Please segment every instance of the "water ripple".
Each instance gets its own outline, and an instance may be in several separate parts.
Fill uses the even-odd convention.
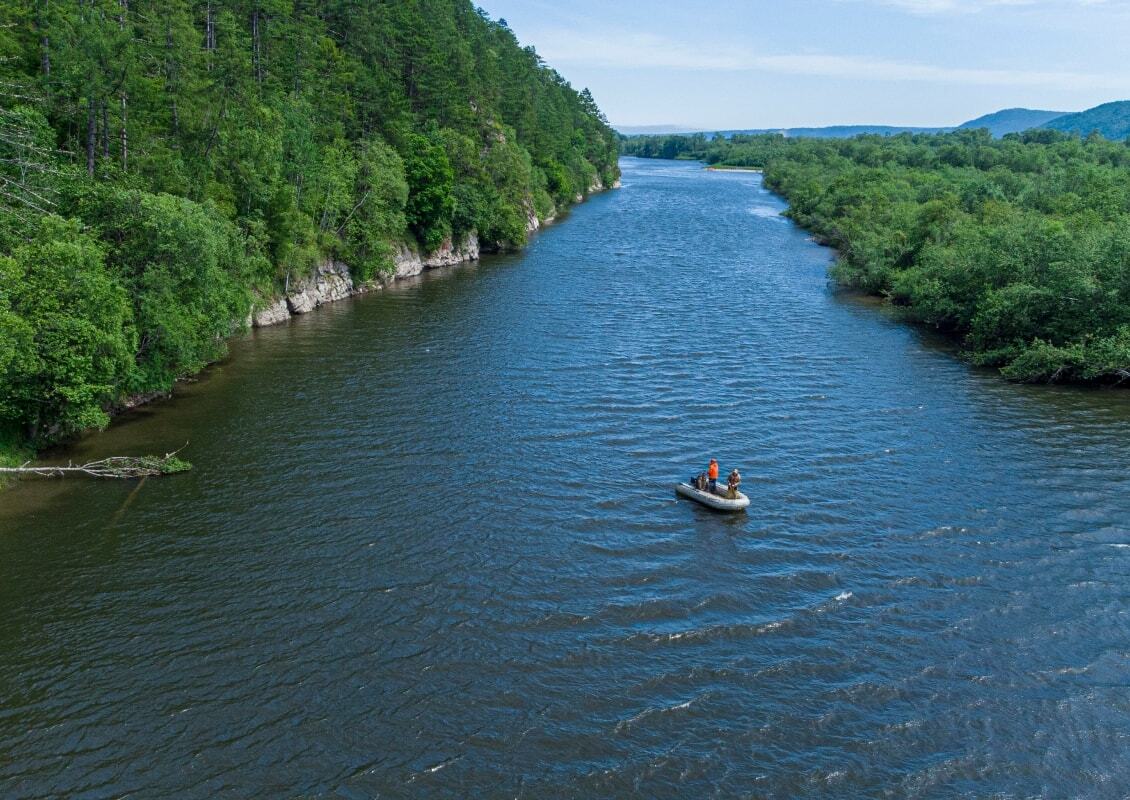
[[[1127,580],[1130,576],[1130,394],[1011,386],[955,360],[948,345],[891,320],[875,305],[829,287],[829,255],[780,216],[783,206],[750,175],[705,172],[692,164],[627,161],[624,190],[596,197],[535,238],[528,250],[336,305],[235,342],[233,356],[170,401],[147,409],[62,457],[190,447],[193,473],[137,486],[48,482],[24,485],[0,499],[0,786],[5,797],[89,796],[188,797],[1120,797],[1130,795]],[[710,455],[742,469],[753,504],[746,515],[722,517],[676,497],[670,484],[703,468]]]

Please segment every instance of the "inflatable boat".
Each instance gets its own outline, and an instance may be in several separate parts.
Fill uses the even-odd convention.
[[[681,482],[674,487],[678,494],[711,508],[722,511],[739,511],[749,506],[750,502],[749,497],[738,490],[735,499],[730,499],[725,496],[725,489],[719,486],[719,494],[712,493],[708,490],[703,491],[696,488],[688,482]]]

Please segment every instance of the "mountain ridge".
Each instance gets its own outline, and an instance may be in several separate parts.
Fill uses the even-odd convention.
[[[1067,114],[1050,121],[1041,127],[1068,133],[1076,133],[1084,137],[1096,131],[1109,140],[1123,140],[1130,136],[1130,99],[1105,103],[1080,112]]]
[[[1010,133],[1017,133],[1034,128],[1039,128],[1060,117],[1071,114],[1071,112],[1042,110],[1018,107],[1005,109],[990,113],[962,123],[957,129],[969,129],[988,128],[995,138]]]
[[[1002,109],[966,121],[955,126],[840,125],[811,127],[773,127],[715,130],[693,129],[677,126],[625,126],[616,129],[624,136],[644,135],[644,128],[651,128],[650,135],[687,135],[698,133],[729,138],[735,135],[753,135],[778,133],[792,138],[849,138],[865,134],[891,136],[906,133],[934,133],[985,128],[996,138],[1033,129],[1048,129],[1085,136],[1095,131],[1112,140],[1123,140],[1130,136],[1130,100],[1109,102],[1078,112],[1070,112],[1018,107]]]

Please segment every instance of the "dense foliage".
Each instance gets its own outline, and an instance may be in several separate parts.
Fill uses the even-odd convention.
[[[474,231],[488,248],[522,245],[531,215],[546,216],[617,176],[617,141],[588,91],[577,92],[507,28],[462,0],[0,0],[0,334],[0,449],[22,442],[41,445],[107,421],[107,412],[129,394],[160,391],[224,353],[224,339],[243,324],[251,307],[328,257],[342,259],[365,281],[390,268],[393,247],[405,241],[427,251]]]
[[[729,137],[698,133],[687,135],[638,136],[623,139],[621,143],[621,154],[638,157],[691,160],[703,161],[709,165],[763,168],[774,153],[783,152],[795,141],[778,134],[735,134]]]
[[[1093,135],[1084,140],[1047,129],[993,140],[985,129],[934,135],[858,138],[850,140],[796,140],[768,136],[729,141],[696,137],[659,137],[651,142],[629,142],[625,152],[701,158],[711,163],[764,167],[766,184],[790,201],[789,215],[841,252],[834,274],[844,283],[887,297],[910,318],[956,335],[977,363],[1000,367],[1009,378],[1027,381],[1120,382],[1130,377],[1130,146]]]

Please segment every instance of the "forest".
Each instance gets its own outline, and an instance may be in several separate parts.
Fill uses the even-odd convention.
[[[507,28],[464,0],[0,0],[0,417],[0,456],[8,459],[106,424],[113,409],[129,397],[161,391],[224,355],[226,338],[242,327],[250,309],[329,257],[345,262],[361,282],[389,271],[393,246],[406,241],[425,252],[474,231],[488,250],[522,246],[530,216],[544,218],[618,176],[616,137],[588,91],[577,91]]]
[[[842,284],[887,298],[908,319],[955,336],[973,363],[999,368],[1005,376],[1016,381],[1118,384],[1130,379],[1130,145],[1093,134],[1085,138],[1052,130],[1035,130],[994,140],[985,129],[929,135],[863,136],[846,140],[787,139],[778,135],[721,137],[667,136],[627,139],[622,152],[643,157],[700,159],[710,164],[764,168],[765,185],[789,200],[788,216],[839,251],[833,274]]]

